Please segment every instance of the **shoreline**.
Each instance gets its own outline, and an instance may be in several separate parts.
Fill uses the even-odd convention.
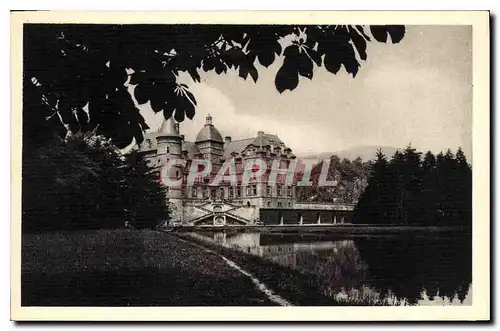
[[[451,226],[377,226],[361,224],[357,225],[353,224],[321,225],[311,224],[313,225],[269,225],[265,226],[259,225],[251,225],[199,226],[179,226],[160,229],[160,231],[171,233],[177,233],[203,231],[216,232],[225,232],[229,231],[244,232],[271,233],[294,233],[298,234],[302,233],[333,234],[378,234],[382,235],[401,234],[454,234],[467,235],[471,234],[471,229],[466,227]]]

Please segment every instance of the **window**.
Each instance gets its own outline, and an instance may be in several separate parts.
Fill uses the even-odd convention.
[[[267,186],[267,196],[271,196],[272,194],[272,186]]]
[[[236,191],[236,195],[237,197],[241,197],[241,187],[237,187]]]
[[[194,198],[198,197],[197,196],[197,188],[195,188],[193,187],[191,191],[193,199]]]
[[[232,198],[234,194],[234,189],[233,187],[229,187],[228,192],[229,199],[230,198]]]
[[[146,142],[147,147],[150,148],[151,146],[151,140],[149,139],[147,139]]]
[[[175,178],[179,178],[179,170],[176,170],[175,176],[177,177]]]
[[[216,196],[216,189],[211,189],[210,194],[212,198],[215,198]]]
[[[170,153],[170,149],[168,145],[166,148],[166,152],[169,153]]]
[[[278,207],[282,207],[282,202],[278,202],[277,205]]]
[[[247,205],[246,203],[247,207],[250,207],[251,206],[250,201],[247,201]]]
[[[203,198],[207,198],[208,196],[208,189],[204,189],[203,192]]]
[[[223,198],[225,197],[224,188],[220,187],[222,188],[219,188],[219,195],[222,199]]]
[[[267,206],[267,207],[271,207],[271,201],[268,201]]]
[[[282,190],[281,186],[277,186],[277,196],[281,196],[282,192]]]
[[[255,185],[249,185],[251,186],[247,186],[246,191],[247,196],[256,196],[257,194],[257,186]]]
[[[293,187],[289,186],[287,188],[287,193],[288,197],[292,197],[292,188]]]

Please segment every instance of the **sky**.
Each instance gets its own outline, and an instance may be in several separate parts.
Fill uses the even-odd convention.
[[[252,137],[259,131],[277,134],[298,156],[326,152],[332,152],[362,146],[381,146],[404,147],[409,144],[420,150],[438,152],[449,148],[455,151],[460,145],[469,158],[472,153],[472,30],[470,26],[407,26],[406,35],[399,44],[367,43],[367,61],[361,61],[361,67],[355,79],[342,68],[336,76],[328,72],[324,67],[314,68],[312,80],[301,77],[297,89],[280,93],[275,89],[274,78],[283,60],[278,60],[267,69],[257,64],[259,78],[256,84],[249,78],[245,81],[234,72],[223,75],[200,72],[202,78],[200,83],[194,83],[188,75],[181,75],[180,79],[188,84],[198,103],[194,120],[186,119],[180,127],[187,140],[194,141],[196,135],[205,123],[205,118],[210,112],[214,124],[223,136],[231,136],[233,140]],[[161,113],[155,116],[148,103],[139,107],[152,131],[158,128],[162,119]]]

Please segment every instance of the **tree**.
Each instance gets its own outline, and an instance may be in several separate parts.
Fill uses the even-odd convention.
[[[404,195],[404,200],[405,220],[412,224],[418,224],[422,218],[421,198],[422,184],[421,153],[417,151],[409,145],[408,145],[403,154],[405,162],[402,171],[402,183]]]
[[[472,193],[473,189],[472,176],[472,172],[471,167],[468,163],[464,153],[460,147],[456,154],[457,167],[456,169],[457,187],[455,199],[456,203],[456,207],[458,211],[458,221],[461,225],[465,225],[470,226],[471,222],[470,221],[472,217]]]
[[[150,228],[168,219],[165,191],[153,174],[145,170],[145,165],[142,161],[134,162],[127,160],[109,140],[93,134],[76,134],[65,140],[55,136],[51,143],[25,156],[23,162],[23,213],[22,222],[23,232],[54,231],[59,230],[84,229],[123,228],[126,222],[137,228]]]
[[[389,175],[388,162],[386,157],[383,153],[381,149],[379,149],[376,154],[376,159],[372,165],[372,173],[369,178],[367,186],[361,195],[355,209],[355,221],[361,223],[367,222],[373,224],[386,224],[389,222],[388,217],[388,204],[390,200],[388,185],[390,181]]]
[[[425,155],[422,164],[422,201],[421,206],[423,214],[422,220],[422,224],[427,225],[435,225],[438,215],[438,188],[437,165],[436,156],[429,150]]]
[[[244,79],[258,80],[258,64],[267,68],[279,57],[283,57],[283,63],[276,75],[275,86],[280,93],[294,90],[299,82],[299,76],[312,80],[315,66],[324,68],[335,75],[342,68],[354,77],[357,73],[361,62],[367,59],[366,46],[370,40],[386,43],[390,38],[393,43],[399,43],[405,35],[405,26],[285,25],[99,25],[74,24],[24,24],[24,129],[25,148],[33,148],[50,138],[54,132],[64,135],[95,130],[109,138],[121,148],[130,144],[134,139],[138,144],[143,140],[143,133],[148,127],[123,84],[135,84],[134,97],[139,105],[149,102],[154,112],[163,112],[165,119],[173,116],[180,122],[195,115],[196,99],[187,85],[178,83],[179,72],[188,72],[195,83],[200,81],[200,71],[214,71],[218,74],[234,71]]]

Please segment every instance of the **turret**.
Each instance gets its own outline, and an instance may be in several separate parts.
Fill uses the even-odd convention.
[[[179,133],[179,124],[174,122],[174,121],[171,117],[167,120],[164,119],[156,137],[157,141],[157,150],[158,164],[161,168],[160,172],[167,164],[170,160],[182,158],[182,137]],[[183,177],[183,169],[181,165],[177,165],[169,168],[168,175],[162,172],[162,176],[167,175],[172,181]],[[168,194],[169,201],[170,200],[182,199],[182,187],[169,187]]]
[[[197,135],[195,142],[199,150],[203,155],[204,158],[216,163],[220,162],[220,158],[222,157],[224,149],[224,141],[221,134],[215,127],[212,122],[212,118],[209,113],[206,118],[206,122],[204,126]]]
[[[174,121],[171,117],[167,120],[164,119],[158,131],[157,138],[158,154],[162,154],[181,155],[181,151],[182,139],[179,133],[179,124],[174,122]]]

